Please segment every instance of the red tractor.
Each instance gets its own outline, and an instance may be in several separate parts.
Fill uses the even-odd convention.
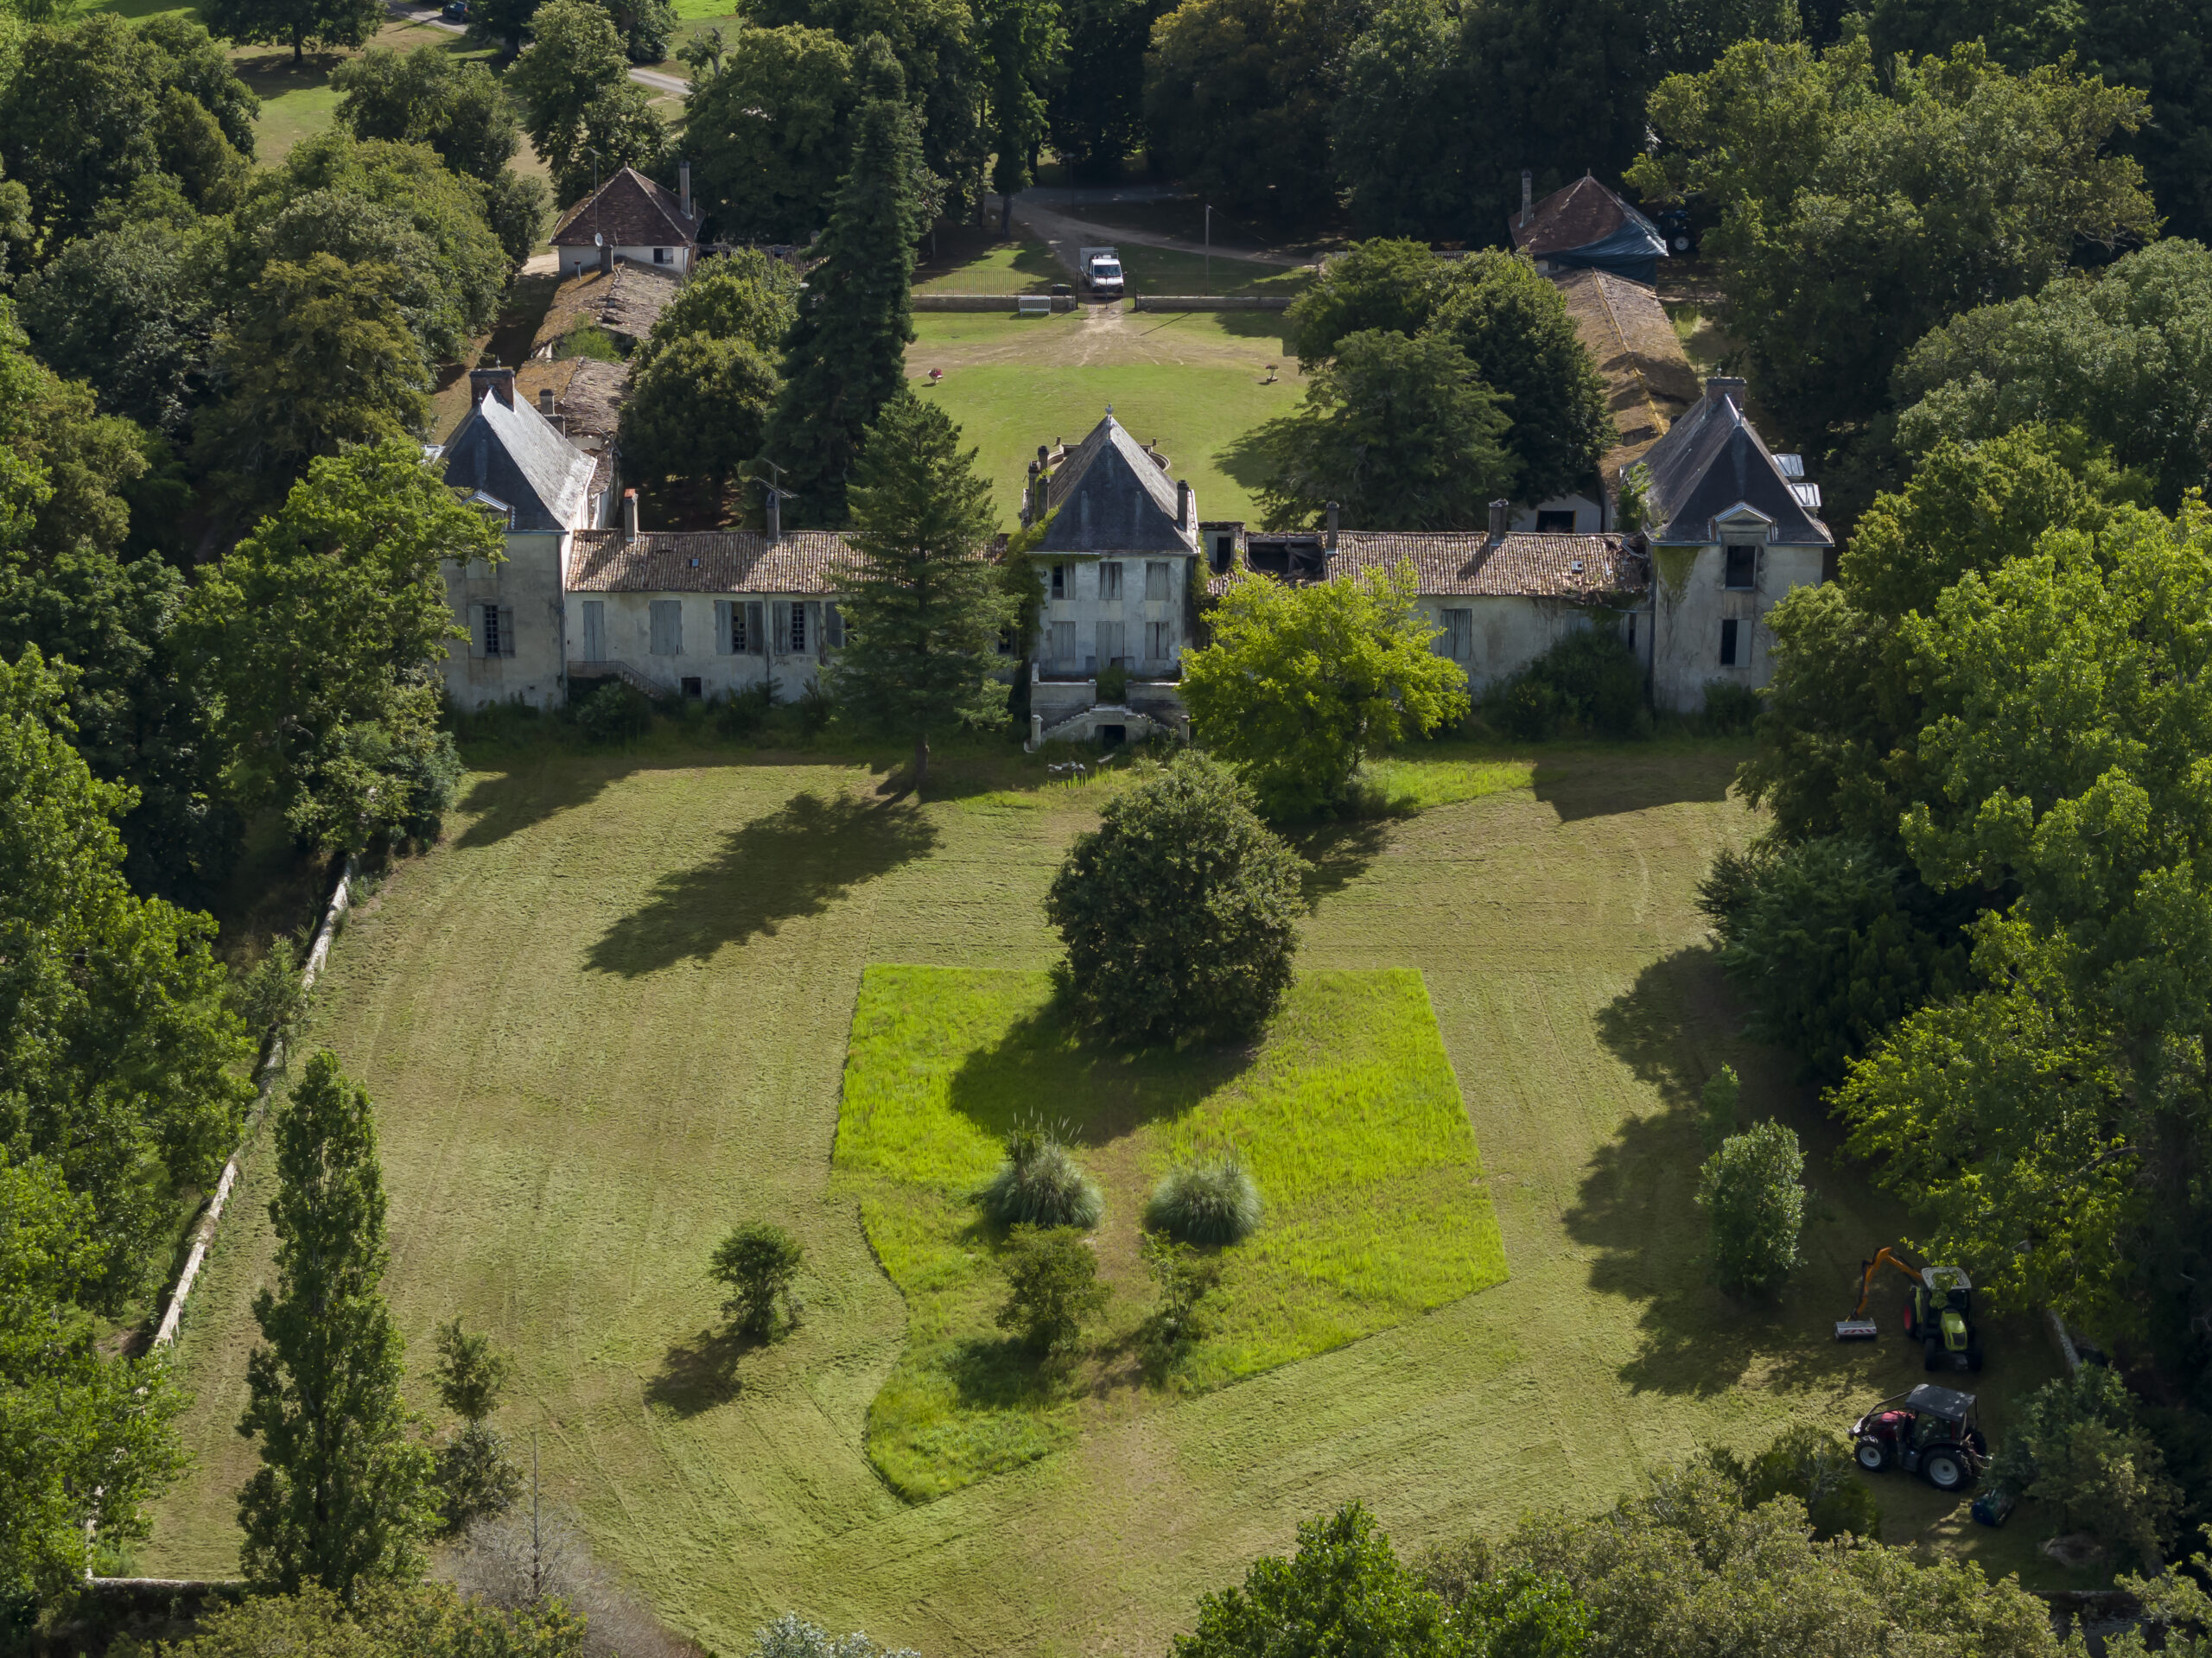
[[[1878,1472],[1894,1467],[1917,1473],[1942,1492],[1962,1491],[1980,1477],[1988,1460],[1987,1441],[1977,1425],[1975,1396],[1924,1382],[1905,1393],[1883,1401],[1852,1425],[1855,1459],[1866,1471]]]

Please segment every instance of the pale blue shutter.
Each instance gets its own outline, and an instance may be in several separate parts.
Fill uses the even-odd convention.
[[[732,603],[728,600],[715,600],[715,655],[726,656],[732,653]]]
[[[765,605],[756,600],[747,604],[747,642],[748,652],[754,655],[765,655],[766,651],[764,616]]]

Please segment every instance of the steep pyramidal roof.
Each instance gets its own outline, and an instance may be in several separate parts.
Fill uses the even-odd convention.
[[[511,529],[519,531],[557,531],[575,526],[594,473],[595,458],[577,447],[526,402],[510,404],[488,390],[444,448],[445,480],[451,486],[473,490],[512,511]]]
[[[595,232],[610,246],[696,245],[700,219],[684,214],[678,197],[626,165],[563,215],[550,238],[552,245],[593,245]]]
[[[1537,202],[1525,218],[1517,211],[1510,222],[1515,248],[1554,265],[1582,266],[1610,270],[1649,283],[1656,279],[1657,259],[1667,257],[1666,240],[1649,219],[1593,177],[1586,175]]]
[[[1713,520],[1740,505],[1749,507],[1772,523],[1771,541],[1786,543],[1831,544],[1832,537],[1825,524],[1810,511],[1797,486],[1784,473],[1741,410],[1744,381],[1717,378],[1708,383],[1707,396],[1681,417],[1644,457],[1655,524],[1655,543],[1706,543],[1713,539]]]
[[[1177,524],[1179,491],[1160,466],[1109,413],[1067,457],[1046,486],[1046,510],[1058,512],[1038,549],[1046,552],[1192,551],[1193,542]]]

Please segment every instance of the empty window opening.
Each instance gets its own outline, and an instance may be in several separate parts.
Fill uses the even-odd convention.
[[[1577,512],[1572,508],[1558,510],[1539,510],[1535,516],[1535,529],[1538,533],[1573,533],[1577,527]]]
[[[1210,562],[1212,571],[1217,575],[1230,570],[1233,559],[1235,539],[1233,534],[1224,533],[1215,536],[1212,540],[1212,549]]]
[[[1325,556],[1319,537],[1249,539],[1246,550],[1246,562],[1252,570],[1293,579],[1317,579],[1325,573]]]
[[[1751,590],[1756,585],[1758,551],[1757,547],[1745,545],[1730,545],[1726,549],[1725,588],[1732,590]]]
[[[1063,563],[1055,563],[1050,569],[1050,596],[1054,599],[1064,599],[1069,596],[1070,582],[1068,577],[1068,566]]]
[[[687,676],[680,678],[680,691],[684,698],[696,700],[702,697],[702,683],[701,677]]]
[[[1722,620],[1719,661],[1720,666],[1732,667],[1738,664],[1738,621],[1733,618]]]
[[[1127,729],[1123,724],[1106,724],[1098,728],[1102,746],[1109,749],[1123,746],[1127,739]]]

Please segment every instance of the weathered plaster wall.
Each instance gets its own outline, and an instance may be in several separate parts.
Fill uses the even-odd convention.
[[[444,666],[445,684],[456,707],[473,711],[500,702],[518,701],[547,708],[563,700],[565,654],[561,581],[565,536],[551,533],[507,535],[505,562],[495,567],[476,561],[463,566],[449,560],[443,566],[449,607],[457,627],[470,627],[472,604],[493,604],[512,610],[516,648],[513,656],[476,657],[468,640],[452,640]]]

